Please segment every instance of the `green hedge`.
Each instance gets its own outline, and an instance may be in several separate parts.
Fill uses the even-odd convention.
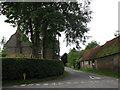
[[[58,76],[63,74],[64,72],[64,66],[62,62],[58,60],[47,60],[28,58],[2,58],[2,79],[5,80],[16,80],[23,79],[23,73],[26,73],[26,79],[38,78],[42,78],[52,76]]]

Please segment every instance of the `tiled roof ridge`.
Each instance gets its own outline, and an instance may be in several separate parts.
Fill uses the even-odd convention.
[[[88,59],[89,58],[90,60],[92,56],[90,55],[92,54],[97,54],[97,52],[99,52],[102,48],[111,43],[115,41],[116,40],[120,40],[120,36],[119,36],[115,38],[113,38],[113,39],[108,41],[103,45],[97,47],[87,50],[87,51],[84,55],[81,60]],[[101,48],[101,49],[100,50],[100,48]]]

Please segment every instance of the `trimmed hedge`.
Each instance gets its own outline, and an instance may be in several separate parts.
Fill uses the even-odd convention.
[[[2,58],[2,79],[5,80],[16,80],[23,79],[23,73],[26,73],[26,79],[39,78],[41,78],[53,76],[58,76],[63,74],[64,72],[64,66],[62,62],[63,61],[55,60],[48,60],[28,58]]]

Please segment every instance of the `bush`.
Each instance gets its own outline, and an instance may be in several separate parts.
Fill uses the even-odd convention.
[[[53,76],[58,76],[63,74],[64,72],[64,66],[62,62],[63,61],[55,60],[48,60],[28,58],[2,58],[2,79],[5,80],[16,80],[23,79],[23,73],[26,73],[26,79],[39,78],[41,78]]]

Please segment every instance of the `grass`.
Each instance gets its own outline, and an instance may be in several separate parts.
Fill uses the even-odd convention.
[[[50,77],[39,79],[31,79],[25,80],[21,80],[7,81],[2,81],[2,86],[6,87],[7,86],[19,85],[24,84],[30,84],[43,82],[53,80],[64,78],[64,77],[68,76],[68,72],[64,71],[64,74],[63,75]]]
[[[86,69],[77,69],[69,67],[67,67],[75,70],[77,70],[87,72],[88,72],[101,75],[108,76],[116,78],[120,78],[120,73],[115,72],[111,72],[98,70]]]
[[[112,77],[119,78],[120,78],[120,74],[116,72],[111,72],[98,70],[85,69],[79,71],[83,71],[93,73],[103,75]]]

